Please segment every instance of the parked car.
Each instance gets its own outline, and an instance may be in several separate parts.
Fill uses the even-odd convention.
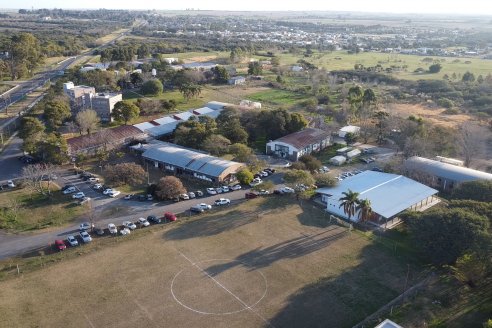
[[[62,191],[63,194],[68,194],[76,192],[77,190],[76,188],[72,186],[73,187],[70,187]]]
[[[94,190],[101,190],[103,187],[103,185],[99,183],[94,184],[92,187]]]
[[[149,201],[153,201],[154,199],[152,195],[153,194],[147,194],[146,198],[148,202]]]
[[[139,195],[138,198],[139,201],[145,201],[147,199],[146,196],[147,195]]]
[[[165,214],[164,212],[164,218],[166,221],[173,222],[177,220],[177,218],[175,214],[170,212],[166,212]]]
[[[213,203],[217,206],[228,205],[230,204],[230,200],[225,198],[221,198],[217,200]]]
[[[191,207],[190,206],[190,211],[193,212],[199,213],[204,212],[204,209],[198,206],[199,205],[195,205]]]
[[[250,182],[250,186],[253,187],[258,185],[262,183],[263,181],[259,178],[255,178]]]
[[[85,231],[81,231],[80,233],[80,237],[81,237],[84,243],[88,243],[92,241],[92,239],[90,235]]]
[[[263,171],[259,172],[260,176],[263,177],[268,177],[269,175],[269,173],[265,171]]]
[[[227,186],[222,186],[222,190],[224,193],[229,192],[231,191],[229,187]]]
[[[74,188],[75,190],[75,186],[73,185],[65,185],[62,189],[61,188],[62,192],[70,188]]]
[[[147,218],[148,221],[151,222],[158,224],[161,223],[161,218],[156,217],[158,216],[153,215],[149,215]]]
[[[237,190],[241,190],[242,188],[240,184],[237,184],[233,186],[232,185],[231,190],[235,191]]]
[[[88,180],[90,182],[99,182],[99,178],[93,177],[89,177]]]
[[[74,247],[79,245],[78,241],[77,240],[73,235],[69,235],[68,237],[67,235],[67,242],[68,242],[70,246]]]
[[[117,234],[118,230],[115,224],[111,223],[108,224],[108,229],[111,235],[112,234]]]
[[[245,194],[245,198],[248,199],[253,199],[257,197],[259,195],[253,192],[248,192],[246,193]]]
[[[84,222],[79,225],[79,230],[83,231],[91,229],[91,224],[88,222]],[[92,225],[92,228],[94,228],[94,225]]]
[[[81,199],[80,199],[78,203],[80,205],[82,205],[87,203],[92,199],[89,197],[85,197]]]
[[[123,235],[127,235],[131,233],[130,229],[126,228],[124,228],[120,230],[120,234]]]
[[[78,192],[72,195],[73,200],[74,199],[83,199],[85,196],[86,195],[82,192]]]
[[[195,191],[196,198],[197,197],[202,197],[204,195],[202,191],[199,190]]]
[[[177,197],[172,198],[173,202],[177,202],[181,201],[181,198],[179,196],[175,196]]]
[[[66,246],[63,240],[55,240],[55,244],[54,242],[56,249],[59,249],[57,250],[62,251],[66,249]]]
[[[217,191],[213,188],[207,188],[206,190],[208,194],[212,195],[216,195],[217,193]]]
[[[267,195],[270,193],[268,192],[270,191],[266,190],[263,189],[259,191],[259,195]]]
[[[188,195],[190,199],[196,198],[196,196],[194,192],[188,192]]]
[[[291,193],[295,193],[295,190],[293,188],[287,187],[284,187],[277,189],[273,192],[276,194],[282,194]]]
[[[97,227],[94,229],[94,233],[95,231],[96,235],[101,236],[105,234],[105,232],[103,228]]]
[[[116,190],[113,190],[113,191],[107,194],[110,197],[114,198],[119,195],[121,194],[121,192]]]
[[[128,200],[133,199],[131,198],[135,195],[133,194],[128,194],[124,196],[125,201],[126,200]]]
[[[223,193],[223,191],[222,187],[218,187],[216,188],[215,189],[216,193],[218,194]]]
[[[204,209],[204,210],[208,210],[212,209],[212,206],[208,204],[204,203],[200,203],[200,204],[195,205],[198,206]]]
[[[125,228],[129,228],[130,230],[134,230],[138,227],[133,222],[129,221],[124,221],[122,224]]]
[[[378,167],[374,167],[373,169],[372,167],[372,171],[381,172],[383,172],[383,170]]]
[[[109,193],[113,192],[113,189],[111,188],[107,188],[105,189],[104,189],[102,193],[105,195],[109,194]]]
[[[184,200],[188,200],[191,198],[187,195],[189,194],[180,194],[179,197],[180,199]]]
[[[141,227],[144,226],[142,227],[146,227],[150,225],[150,223],[144,218],[142,217],[138,219],[137,222]]]
[[[263,171],[271,172],[270,173],[272,174],[276,172],[276,170],[272,168],[268,168]]]

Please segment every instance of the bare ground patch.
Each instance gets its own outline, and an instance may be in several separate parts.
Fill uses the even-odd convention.
[[[452,128],[456,128],[463,123],[472,119],[469,115],[465,114],[448,115],[443,113],[447,110],[444,108],[429,108],[420,104],[391,104],[386,107],[391,114],[403,117],[407,117],[411,115],[421,117],[425,120],[430,123]]]

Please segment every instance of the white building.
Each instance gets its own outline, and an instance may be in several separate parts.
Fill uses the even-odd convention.
[[[235,76],[237,77],[233,77],[228,80],[228,84],[231,85],[242,85],[246,83],[246,81],[245,77],[241,76]]]
[[[103,122],[109,122],[113,121],[112,114],[115,104],[122,100],[122,93],[104,93],[92,94],[85,94],[86,102],[86,107],[92,109],[97,112],[97,113]]]
[[[291,67],[291,71],[295,72],[299,72],[303,71],[303,68],[304,67],[295,65]]]
[[[348,125],[350,126],[341,127],[343,128],[339,129],[338,136],[341,138],[345,138],[345,137],[347,133],[351,133],[355,135],[359,135],[360,131],[360,127],[356,126]]]
[[[241,100],[240,104],[239,105],[243,107],[247,107],[257,109],[261,109],[262,105],[261,106],[261,102],[256,102],[248,100]]]
[[[282,158],[285,158],[296,162],[301,156],[315,152],[318,152],[327,147],[331,144],[331,136],[330,132],[325,131],[313,128],[307,128],[302,130],[285,136],[270,142],[266,143],[266,153]]]
[[[439,199],[435,196],[438,191],[406,177],[400,175],[371,171],[365,171],[361,173],[344,179],[336,187],[328,188],[320,188],[316,192],[321,195],[321,199],[327,206],[326,210],[334,215],[344,219],[349,219],[341,204],[340,198],[344,197],[343,192],[353,191],[359,193],[359,200],[369,199],[373,213],[371,221],[377,224],[394,223],[392,219],[396,219],[398,214],[406,210],[422,211],[438,203]],[[355,222],[359,221],[359,214],[357,211],[354,216],[350,217],[351,221]]]

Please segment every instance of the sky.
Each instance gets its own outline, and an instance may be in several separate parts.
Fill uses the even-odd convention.
[[[0,8],[30,9],[31,7],[38,8],[62,8],[95,9],[99,8],[114,9],[131,9],[146,10],[150,9],[165,10],[183,10],[189,8],[204,10],[259,11],[285,10],[296,11],[314,11],[318,10],[325,11],[347,11],[401,13],[426,13],[486,15],[492,15],[492,0],[300,0],[272,0],[268,1],[262,0],[245,0],[241,1],[223,0],[188,0],[184,1],[156,0],[133,1],[125,0],[91,0],[77,1],[55,0],[0,0]]]

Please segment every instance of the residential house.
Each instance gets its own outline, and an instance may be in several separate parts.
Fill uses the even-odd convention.
[[[242,76],[234,76],[236,77],[232,77],[228,80],[228,84],[231,85],[242,85],[246,83],[246,78]]]
[[[348,133],[351,133],[355,135],[359,135],[360,131],[360,127],[356,126],[348,125],[350,126],[346,126],[339,129],[338,136],[341,138],[345,138]]]
[[[285,136],[270,142],[266,143],[266,153],[282,158],[285,158],[296,162],[301,156],[315,152],[318,152],[327,147],[331,144],[331,137],[329,132],[313,128],[307,128],[302,130]]]

